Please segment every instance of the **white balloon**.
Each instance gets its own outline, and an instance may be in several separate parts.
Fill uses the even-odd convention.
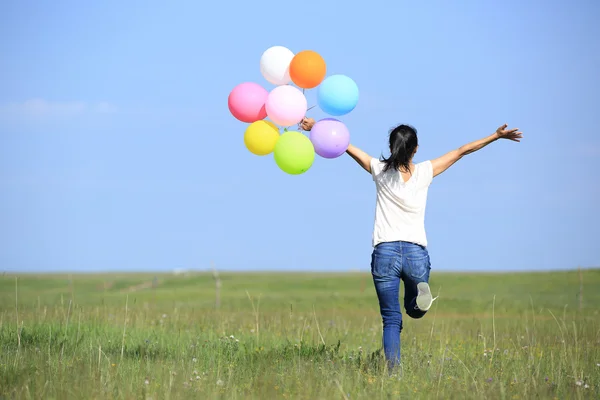
[[[281,46],[273,46],[265,51],[262,55],[260,61],[260,69],[263,76],[267,81],[275,85],[284,85],[292,81],[289,74],[289,67],[294,55],[292,51],[285,47]]]

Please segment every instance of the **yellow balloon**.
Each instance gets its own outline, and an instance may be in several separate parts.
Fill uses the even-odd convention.
[[[244,143],[249,151],[256,155],[262,156],[267,155],[273,152],[276,144],[280,136],[279,130],[276,125],[269,121],[259,120],[249,125],[245,132],[244,139]]]

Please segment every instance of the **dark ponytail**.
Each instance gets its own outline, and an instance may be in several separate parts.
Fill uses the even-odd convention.
[[[416,129],[411,126],[402,124],[396,127],[390,131],[389,140],[389,144],[391,155],[387,158],[382,158],[382,160],[385,164],[383,171],[387,171],[391,169],[395,171],[401,170],[406,172],[410,171],[410,167],[411,161],[418,144],[417,134]]]

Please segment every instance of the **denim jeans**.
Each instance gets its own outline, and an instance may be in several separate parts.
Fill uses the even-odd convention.
[[[400,363],[400,333],[402,329],[402,314],[399,301],[400,280],[404,280],[404,307],[408,315],[413,318],[421,318],[427,313],[416,308],[417,284],[421,282],[428,282],[431,266],[428,252],[425,247],[413,243],[397,241],[380,243],[374,249],[372,255],[371,270],[378,299],[383,323],[383,345],[385,357],[388,362],[388,366],[392,369]]]

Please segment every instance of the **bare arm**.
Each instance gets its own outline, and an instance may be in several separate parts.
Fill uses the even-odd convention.
[[[348,154],[364,169],[371,174],[371,163],[372,157],[360,149],[350,144],[346,152]]]
[[[433,173],[434,177],[442,173],[467,154],[470,154],[481,149],[491,143],[499,139],[508,139],[519,143],[522,136],[522,132],[518,132],[518,128],[507,130],[507,124],[502,125],[504,126],[499,127],[495,133],[484,138],[464,145],[457,149],[449,152],[442,156],[433,160],[432,159]]]

